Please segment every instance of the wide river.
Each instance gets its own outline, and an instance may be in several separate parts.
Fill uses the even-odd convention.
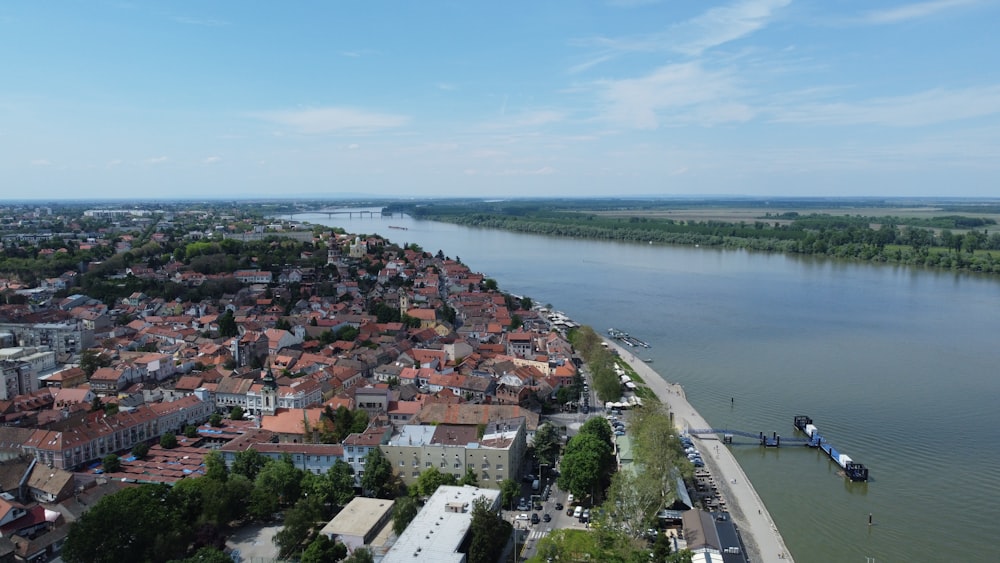
[[[797,562],[1000,561],[1000,373],[1000,279],[879,265],[847,263],[772,254],[685,247],[578,240],[477,229],[397,217],[351,218],[318,213],[293,216],[302,221],[342,227],[352,233],[378,233],[400,244],[415,243],[434,254],[439,250],[496,280],[501,289],[550,305],[600,332],[615,326],[651,343],[652,349],[642,352],[665,379],[682,383],[690,401],[713,426],[794,437],[793,416],[807,414],[834,446],[871,469],[869,484],[850,484],[823,452],[795,445],[770,450],[745,443],[732,448],[773,517]]]

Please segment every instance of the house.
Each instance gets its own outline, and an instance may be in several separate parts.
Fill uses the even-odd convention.
[[[139,379],[134,369],[127,366],[118,366],[114,367],[106,367],[97,369],[90,378],[90,390],[99,395],[104,395],[115,394],[124,389],[131,383]]]
[[[390,393],[387,386],[374,387],[370,386],[355,389],[355,403],[358,408],[367,412],[370,418],[380,414],[387,414],[390,399]]]
[[[35,464],[27,481],[28,494],[34,501],[42,503],[56,503],[70,497],[74,490],[74,476],[71,472],[56,468],[50,468],[40,464]]]
[[[243,284],[258,284],[256,283],[270,284],[273,277],[271,271],[251,270],[238,270],[232,275]]]

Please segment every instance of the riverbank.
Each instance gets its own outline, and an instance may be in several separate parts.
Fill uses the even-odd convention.
[[[785,544],[764,504],[728,447],[722,444],[715,435],[691,435],[728,504],[728,509],[743,538],[751,561],[793,561]],[[702,417],[688,401],[681,386],[667,381],[642,360],[613,340],[605,338],[606,342],[638,373],[649,389],[653,391],[674,415],[674,421],[678,431],[683,433],[691,428],[700,429],[711,428],[710,424]]]

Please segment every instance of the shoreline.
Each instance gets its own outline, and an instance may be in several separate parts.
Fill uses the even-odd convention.
[[[717,436],[691,435],[722,494],[727,501],[728,510],[740,533],[751,561],[793,561],[780,533],[772,519],[765,505],[728,447],[723,446]],[[683,433],[690,428],[712,428],[709,424],[688,401],[680,384],[668,382],[645,362],[613,340],[602,335],[602,339],[642,378],[645,386],[654,392],[674,416],[674,422],[678,432]]]

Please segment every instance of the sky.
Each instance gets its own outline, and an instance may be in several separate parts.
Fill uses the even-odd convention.
[[[855,197],[1000,197],[1000,0],[761,0],[343,1],[195,1],[153,2],[8,0],[0,4],[0,199],[380,197],[792,196]]]

